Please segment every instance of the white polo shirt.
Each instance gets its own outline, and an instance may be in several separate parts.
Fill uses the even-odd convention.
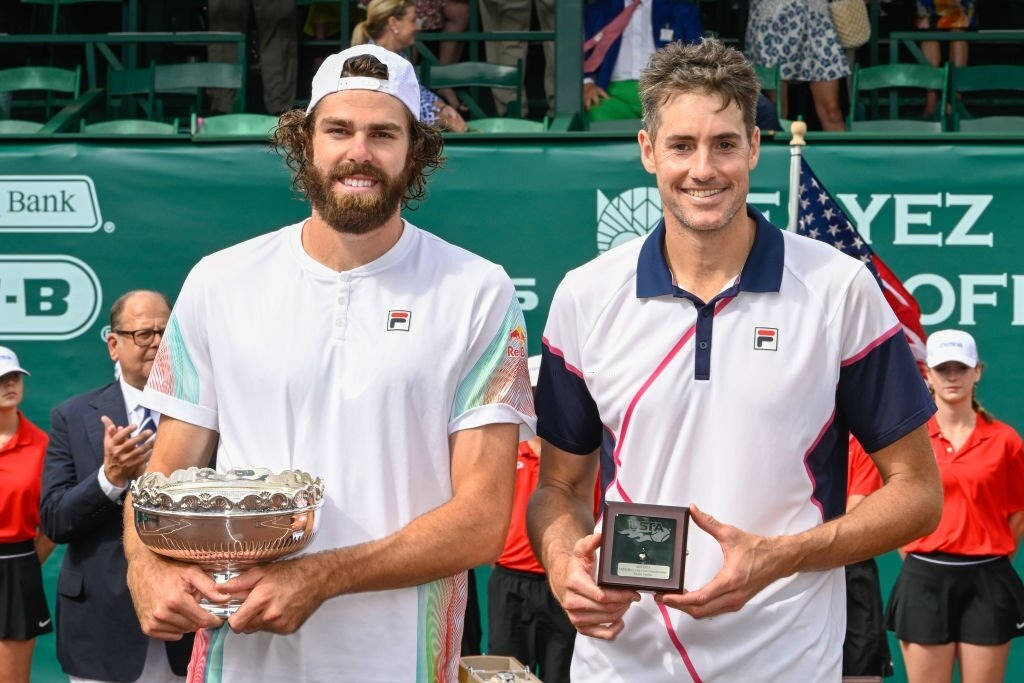
[[[751,207],[748,212],[757,222],[755,241],[739,278],[707,303],[675,286],[663,254],[664,222],[645,239],[629,242],[568,273],[555,294],[544,335],[543,360],[537,392],[538,434],[559,448],[582,455],[602,449],[602,480],[606,500],[683,506],[695,503],[718,519],[752,533],[769,536],[802,532],[844,512],[848,429],[873,453],[925,422],[935,409],[896,320],[872,275],[859,262],[822,243],[778,230]],[[844,575],[842,569],[797,574],[771,584],[738,612],[701,620],[659,605],[647,594],[625,614],[625,628],[614,642],[577,637],[571,678],[591,682],[762,680],[793,681],[839,680],[846,620]],[[722,566],[721,548],[712,537],[691,524],[684,586],[691,591],[706,584]]]
[[[495,423],[522,423],[524,439],[532,430],[534,415],[526,359],[525,327],[513,286],[502,268],[406,223],[399,242],[378,260],[340,274],[311,259],[301,244],[302,223],[253,239],[202,259],[187,277],[171,316],[145,392],[146,404],[162,414],[218,431],[217,469],[264,467],[274,470],[299,469],[324,478],[326,497],[318,534],[306,551],[313,552],[381,539],[451,499],[449,436],[459,430]],[[325,602],[294,635],[238,635],[225,628],[198,635],[192,662],[211,681],[300,680],[420,681],[455,679],[467,585],[465,573],[413,588],[342,596]]]

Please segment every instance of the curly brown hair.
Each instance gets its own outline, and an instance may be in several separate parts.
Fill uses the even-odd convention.
[[[313,155],[312,144],[319,104],[308,114],[300,108],[283,112],[273,133],[272,145],[284,158],[286,164],[292,172],[292,186],[308,198],[316,175],[311,167]],[[409,178],[409,184],[402,198],[403,208],[425,196],[427,177],[444,164],[442,135],[438,129],[415,119],[411,112],[407,112],[410,130],[410,150],[406,168]],[[362,76],[383,79],[388,79],[387,66],[371,55],[362,55],[346,60],[341,76]]]

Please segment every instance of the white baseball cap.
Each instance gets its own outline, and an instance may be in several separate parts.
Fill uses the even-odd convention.
[[[537,386],[542,356],[538,354],[539,355],[533,355],[528,358],[528,369],[531,387],[535,387]]]
[[[0,376],[13,372],[19,372],[29,376],[31,374],[21,367],[17,356],[14,351],[6,347],[0,346]]]
[[[938,331],[930,335],[927,340],[926,366],[933,368],[946,362],[955,361],[972,368],[976,367],[978,363],[978,356],[976,343],[974,339],[968,332],[952,329]]]
[[[314,76],[312,83],[311,96],[306,112],[311,112],[318,102],[325,97],[336,92],[353,89],[368,90],[387,93],[399,99],[419,122],[420,118],[420,87],[413,65],[400,55],[377,45],[361,44],[332,55],[325,59]],[[371,54],[387,67],[388,80],[359,76],[341,77],[344,65],[350,58]]]

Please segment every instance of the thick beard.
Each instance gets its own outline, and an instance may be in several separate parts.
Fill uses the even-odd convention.
[[[310,202],[324,221],[337,232],[345,234],[364,234],[379,228],[394,214],[408,188],[410,172],[407,167],[398,177],[390,177],[378,168],[366,163],[355,163],[347,162],[338,166],[325,176],[314,165],[308,164],[305,169],[305,185]],[[333,184],[350,175],[362,175],[379,182],[379,191],[370,195],[336,195]]]

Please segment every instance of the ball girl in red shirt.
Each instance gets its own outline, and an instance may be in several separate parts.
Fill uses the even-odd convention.
[[[1024,633],[1024,586],[1010,562],[1024,530],[1024,449],[1021,438],[1011,427],[994,419],[976,402],[975,390],[982,373],[975,342],[969,333],[946,329],[930,335],[927,342],[927,379],[939,410],[928,423],[930,439],[943,481],[944,503],[942,518],[935,531],[903,547],[904,563],[887,608],[887,625],[899,638],[910,683],[950,681],[957,660],[964,683],[1003,681],[1011,639]]]
[[[18,409],[24,393],[24,376],[29,374],[20,366],[17,356],[10,349],[0,346],[0,682],[28,683],[35,637],[54,630],[43,590],[41,564],[53,548],[52,542],[39,532],[39,503],[43,462],[48,439],[47,434],[31,423]]]

